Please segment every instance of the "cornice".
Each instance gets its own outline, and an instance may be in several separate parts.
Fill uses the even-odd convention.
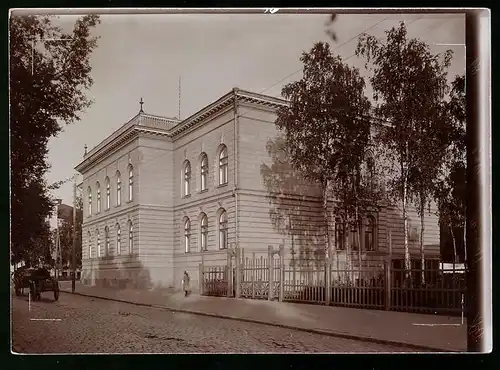
[[[117,130],[110,135],[84,156],[84,160],[74,168],[80,173],[84,172],[93,165],[128,140],[140,133],[174,140],[190,129],[202,122],[234,104],[234,101],[245,104],[258,105],[271,110],[290,105],[289,101],[277,98],[235,88],[217,100],[182,121],[175,119],[143,113],[138,114]],[[387,122],[371,117],[373,122],[378,125],[387,126],[391,126]]]
[[[189,117],[174,127],[173,127],[171,131],[172,137],[174,137],[185,131],[197,123],[202,121],[207,118],[217,113],[224,108],[232,104],[233,102],[233,96],[232,92],[225,95],[210,105]]]
[[[134,126],[129,126],[118,135],[115,136],[113,141],[106,142],[103,146],[100,145],[94,150],[89,153],[85,156],[83,161],[75,167],[75,170],[81,173],[87,172],[85,171],[94,165],[104,158],[110,155],[114,150],[130,140],[136,137],[138,132]]]

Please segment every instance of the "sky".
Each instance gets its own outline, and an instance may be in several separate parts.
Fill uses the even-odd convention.
[[[278,97],[285,84],[301,78],[300,53],[310,50],[314,43],[320,41],[329,42],[335,54],[342,56],[348,63],[359,68],[362,75],[369,77],[364,70],[364,61],[353,55],[357,44],[357,36],[364,31],[383,40],[384,32],[404,20],[407,26],[409,39],[415,37],[429,44],[433,53],[441,53],[450,48],[455,53],[449,72],[450,81],[456,74],[464,74],[465,68],[465,16],[460,14],[340,14],[332,26],[327,26],[328,15],[276,14],[227,14],[101,15],[101,23],[91,32],[100,38],[91,58],[93,85],[87,93],[95,103],[83,113],[81,121],[64,127],[64,131],[49,141],[48,161],[52,166],[47,176],[48,184],[71,177],[75,172],[74,167],[83,160],[84,145],[90,150],[140,111],[139,100],[144,99],[144,112],[170,117],[177,117],[179,108],[179,77],[181,77],[180,118],[186,118],[222,96],[234,87]],[[52,194],[67,204],[72,204],[72,184],[68,182]],[[64,14],[56,21],[65,31],[72,28],[77,16]],[[335,43],[326,32],[331,27],[338,37]],[[371,96],[371,90],[367,88],[367,96]]]

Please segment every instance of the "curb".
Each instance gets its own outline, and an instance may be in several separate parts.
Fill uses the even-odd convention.
[[[394,346],[404,347],[411,349],[428,352],[452,353],[457,352],[462,352],[459,350],[455,350],[439,348],[411,343],[380,339],[372,337],[355,335],[332,331],[317,329],[311,329],[288,325],[270,321],[264,321],[233,316],[224,315],[192,310],[169,307],[169,306],[130,301],[116,298],[112,298],[82,293],[60,290],[60,292],[99,299],[147,307],[166,309],[172,312],[186,313],[195,315],[219,318],[243,322],[265,325],[304,332],[351,340],[361,341]]]

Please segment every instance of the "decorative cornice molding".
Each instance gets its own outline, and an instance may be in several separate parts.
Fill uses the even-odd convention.
[[[126,143],[136,138],[138,131],[132,126],[127,128],[127,130],[123,132],[112,141],[108,142],[93,153],[87,155],[83,161],[75,167],[75,170],[83,174],[87,169],[92,167],[98,163],[102,160],[107,157],[117,149]]]
[[[182,121],[177,119],[159,116],[143,113],[138,114],[117,130],[110,135],[85,155],[83,161],[74,168],[81,173],[98,162],[103,157],[108,156],[111,151],[138,133],[142,133],[149,134],[174,140],[191,128],[225,109],[233,106],[235,100],[240,103],[254,105],[258,105],[271,110],[290,105],[288,101],[282,99],[238,89],[239,88],[235,88],[217,100]],[[379,125],[390,126],[390,124],[381,120],[372,118],[374,123]],[[158,125],[164,125],[166,128],[159,128]]]

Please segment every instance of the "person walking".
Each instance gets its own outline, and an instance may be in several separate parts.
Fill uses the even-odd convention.
[[[190,293],[190,277],[187,271],[184,271],[183,280],[182,279],[183,290],[185,293],[186,298]]]

